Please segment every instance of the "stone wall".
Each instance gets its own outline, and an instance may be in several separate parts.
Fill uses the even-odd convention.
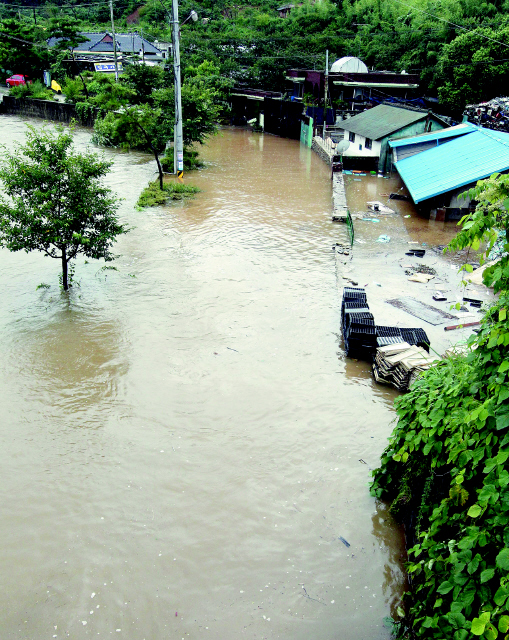
[[[12,96],[4,96],[0,108],[1,113],[40,118],[50,121],[69,123],[73,119],[84,126],[93,126],[95,120],[97,116],[96,110],[83,120],[77,114],[75,105],[61,102],[26,98],[18,99]]]

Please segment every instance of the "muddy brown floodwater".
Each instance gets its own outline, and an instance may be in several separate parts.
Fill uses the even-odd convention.
[[[118,242],[118,271],[101,269],[101,263],[78,261],[75,278],[81,283],[66,297],[58,288],[59,264],[38,254],[0,252],[2,298],[0,355],[1,583],[0,637],[4,640],[67,638],[186,639],[385,640],[390,636],[382,621],[398,603],[403,584],[401,535],[384,508],[369,496],[370,469],[376,467],[391,430],[395,392],[376,386],[356,363],[346,362],[339,341],[340,306],[332,247],[339,231],[331,221],[330,169],[297,142],[236,130],[225,130],[202,150],[208,169],[185,178],[203,190],[192,202],[139,212],[134,208],[139,193],[153,175],[153,162],[144,154],[103,151],[115,163],[107,182],[123,199],[119,215],[134,230]],[[2,115],[0,126],[8,146],[23,140],[27,121]],[[75,139],[80,150],[89,144],[90,132],[78,130]]]

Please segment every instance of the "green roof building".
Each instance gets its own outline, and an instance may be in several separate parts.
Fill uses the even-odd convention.
[[[391,169],[391,151],[388,145],[388,140],[397,139],[446,128],[448,124],[439,117],[429,111],[390,104],[382,104],[343,121],[339,125],[344,131],[344,139],[350,142],[348,147],[342,154],[345,168],[364,168],[377,169],[379,173],[384,173]]]

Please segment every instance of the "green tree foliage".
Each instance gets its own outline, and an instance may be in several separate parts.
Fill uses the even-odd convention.
[[[437,75],[438,94],[441,102],[457,110],[463,109],[466,103],[473,103],[489,99],[500,94],[499,88],[507,83],[509,78],[509,25],[501,29],[490,29],[482,28],[458,35],[450,44],[444,46],[438,58]],[[503,53],[504,49],[503,43],[508,44],[507,53]]]
[[[64,131],[62,127],[54,134],[47,129],[37,130],[29,125],[25,145],[19,145],[12,154],[5,150],[0,167],[0,179],[3,183],[3,189],[8,198],[0,199],[0,245],[12,251],[41,251],[44,255],[61,261],[63,290],[68,290],[68,263],[79,254],[96,259],[113,260],[115,256],[110,251],[118,235],[127,232],[127,228],[118,221],[115,213],[118,206],[118,200],[109,189],[102,185],[102,179],[108,172],[112,163],[101,159],[94,153],[76,153],[72,147],[72,131]]]
[[[206,60],[218,68],[217,82],[231,81],[246,86],[283,91],[288,88],[285,79],[287,68],[324,69],[325,49],[329,50],[330,60],[346,55],[359,56],[371,68],[419,73],[421,95],[438,95],[446,110],[459,117],[465,104],[473,100],[495,97],[507,79],[509,0],[439,0],[413,0],[407,3],[400,0],[310,0],[295,5],[287,18],[280,18],[275,0],[247,1],[243,4],[232,4],[230,0],[183,0],[178,4],[182,24],[193,8],[205,22],[188,22],[181,26],[182,74],[190,67],[196,68]],[[79,37],[79,31],[110,30],[108,6],[80,7],[78,0],[60,6],[46,2],[37,7],[37,27],[30,9],[19,13],[22,17],[2,30],[8,33],[24,33],[25,39],[44,45],[42,24],[46,30],[46,37],[59,27],[71,37]],[[119,0],[115,5],[117,28],[123,31],[133,28],[122,21],[137,8],[141,20],[137,26],[150,39],[171,40],[171,25],[168,19],[169,1],[152,0],[141,6],[130,0]],[[13,42],[4,45],[4,60],[10,59]],[[20,55],[17,60],[34,68],[29,56]],[[382,99],[390,95],[390,91],[381,90],[376,97]],[[5,8],[5,16],[13,10]],[[12,68],[0,62],[0,67]]]
[[[484,271],[484,283],[493,285],[500,297],[484,316],[480,333],[470,339],[468,355],[452,357],[425,373],[409,393],[396,401],[398,421],[373,482],[372,491],[379,498],[391,501],[391,510],[415,535],[415,544],[409,551],[408,569],[412,589],[406,596],[407,612],[398,625],[398,637],[464,640],[479,636],[489,640],[506,637],[509,626],[509,379],[509,320],[507,314],[509,303],[509,176],[495,175],[472,189],[469,196],[478,201],[476,211],[461,220],[462,230],[449,246],[450,250],[468,249],[481,254],[481,262],[485,261],[498,238],[503,244],[502,257]],[[464,273],[472,271],[471,265],[465,264]]]
[[[173,139],[175,108],[173,78],[164,69],[133,64],[117,85],[111,77],[105,76],[89,85],[96,94],[90,98],[91,103],[108,111],[104,117],[97,119],[94,128],[94,140],[99,144],[151,151],[158,166],[160,186],[162,190],[163,172],[160,157],[168,141]],[[226,101],[224,95],[231,82],[219,78],[217,68],[209,62],[205,62],[195,68],[190,68],[182,83],[182,102],[184,145],[189,146],[195,142],[203,143],[207,136],[217,132],[217,121]]]
[[[26,24],[14,19],[8,19],[0,22],[0,31],[2,35],[0,42],[0,68],[3,68],[8,75],[15,73],[27,75],[33,79],[39,76],[42,77],[42,70],[48,66],[48,53],[43,36],[43,31],[32,24]]]

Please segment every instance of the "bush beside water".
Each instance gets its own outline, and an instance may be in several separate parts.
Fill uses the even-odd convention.
[[[374,472],[372,495],[390,502],[393,515],[405,525],[410,561],[407,568],[411,589],[405,596],[406,611],[400,609],[401,618],[395,626],[397,638],[421,638],[441,640],[465,640],[481,636],[487,640],[509,639],[509,384],[509,322],[507,317],[509,280],[509,177],[496,174],[470,191],[471,198],[479,201],[476,212],[462,219],[463,229],[449,246],[455,250],[470,248],[477,252],[484,241],[488,246],[481,258],[482,263],[497,240],[497,232],[503,231],[505,239],[504,256],[484,273],[485,284],[492,285],[500,297],[483,318],[480,334],[471,337],[466,355],[452,357],[426,372],[407,395],[400,397],[395,403],[398,421],[382,458],[381,468]],[[465,265],[464,271],[472,271],[471,265]]]
[[[149,184],[143,191],[139,198],[137,205],[142,208],[165,205],[169,200],[180,200],[191,197],[200,191],[197,187],[176,182],[163,184],[163,191],[159,187],[159,183],[157,180]]]

